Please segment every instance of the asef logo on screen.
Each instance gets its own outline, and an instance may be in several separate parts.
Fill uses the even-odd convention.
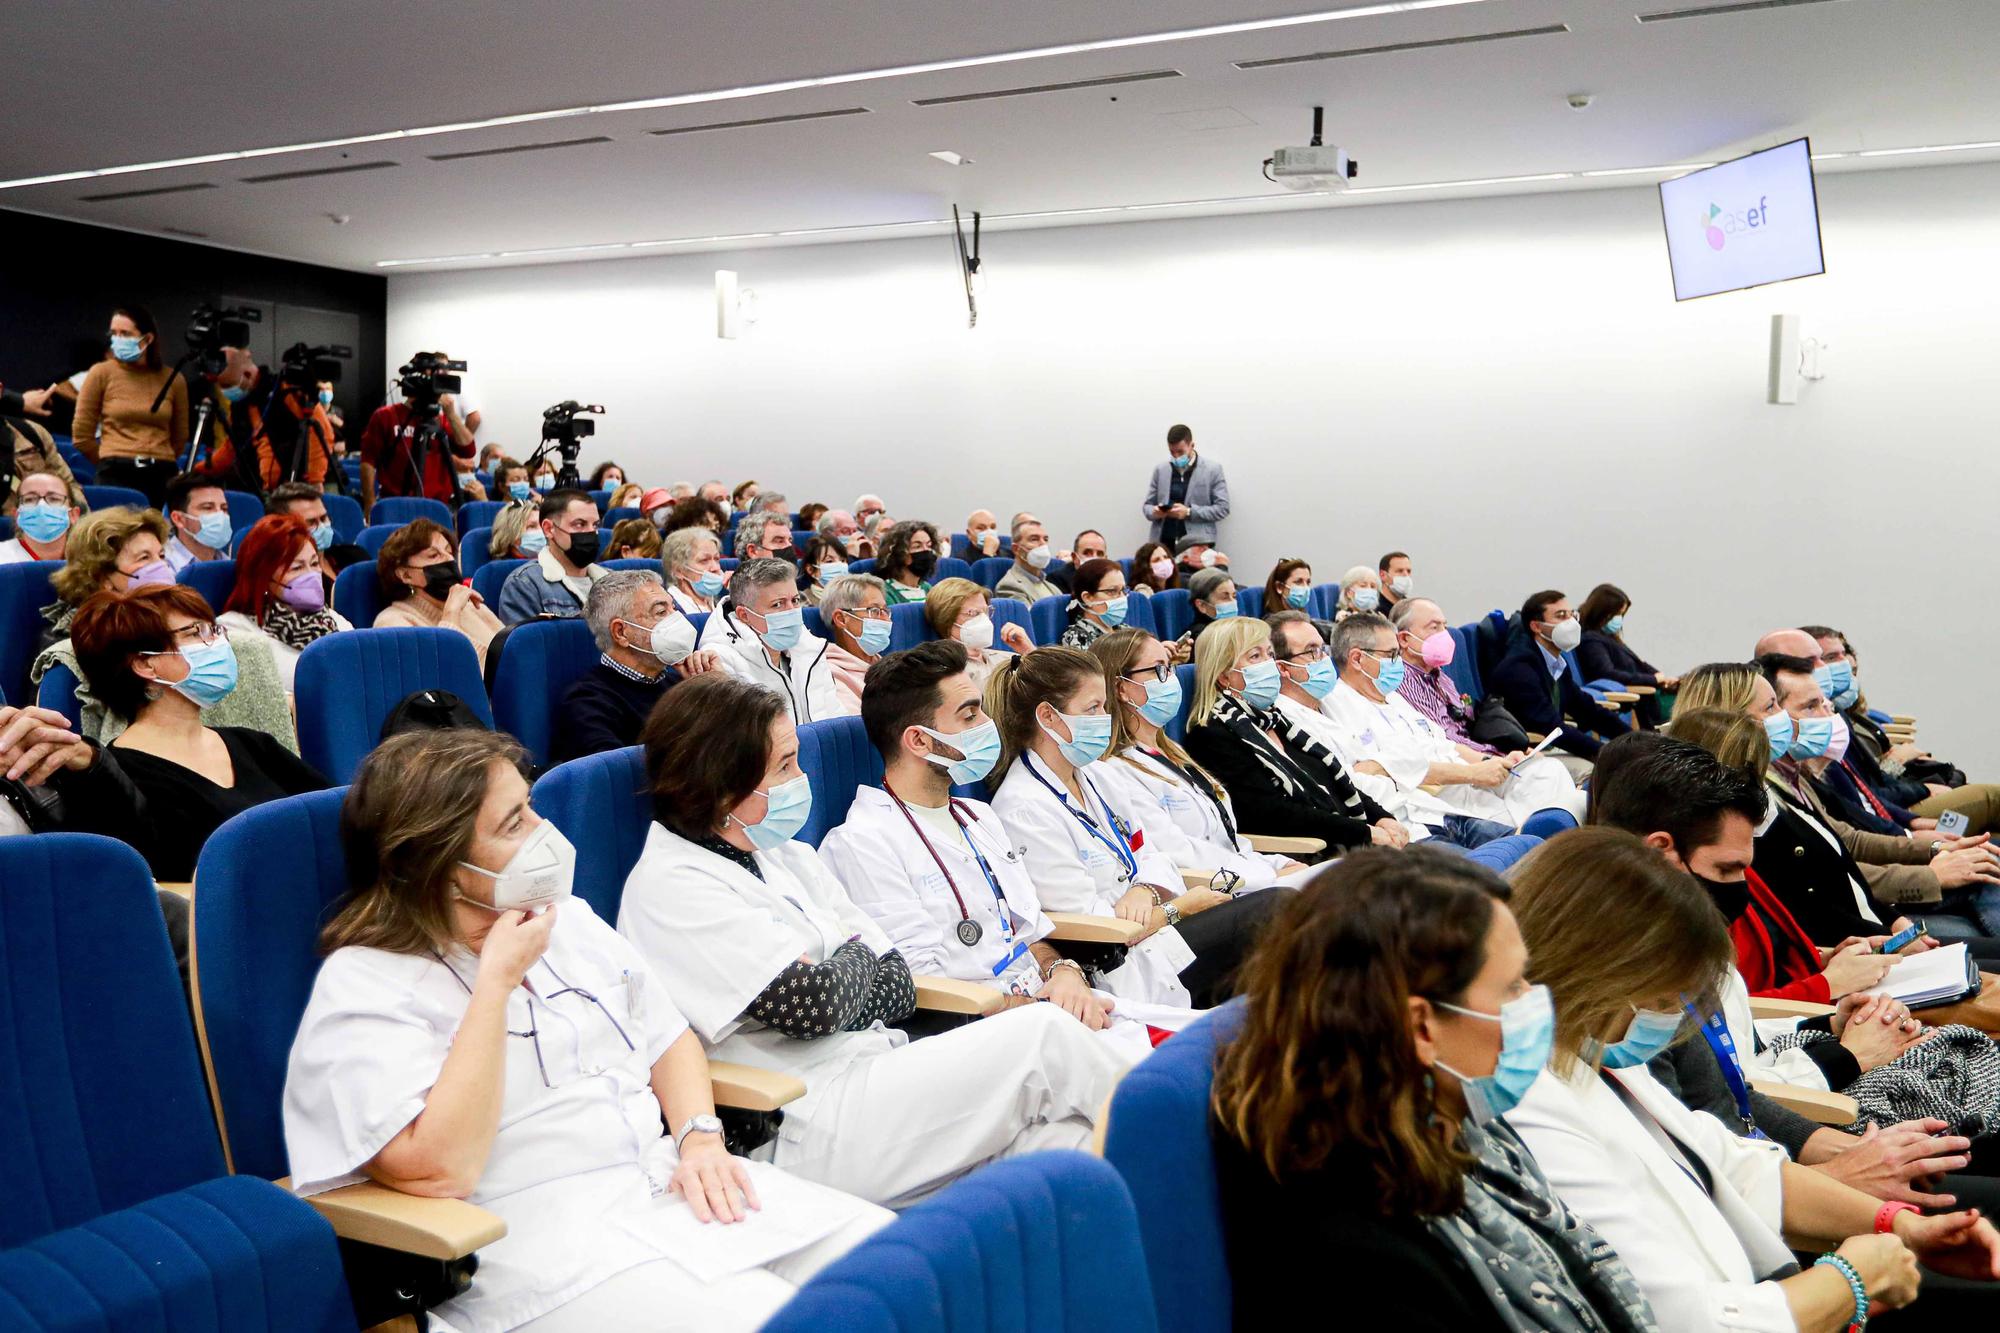
[[[1768,223],[1768,196],[1761,196],[1756,207],[1733,213],[1726,213],[1712,202],[1701,223],[1707,242],[1713,250],[1720,251],[1725,247],[1727,237],[1763,227]]]

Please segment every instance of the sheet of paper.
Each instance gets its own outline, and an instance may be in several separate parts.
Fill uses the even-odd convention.
[[[738,1223],[699,1222],[688,1204],[677,1194],[662,1195],[612,1215],[613,1223],[706,1283],[763,1265],[820,1241],[868,1211],[858,1200],[789,1175],[764,1163],[747,1163],[762,1206]]]
[[[1879,989],[1910,1006],[1955,998],[1965,991],[1968,983],[1968,961],[1966,944],[1956,943],[1900,958],[1893,964]]]

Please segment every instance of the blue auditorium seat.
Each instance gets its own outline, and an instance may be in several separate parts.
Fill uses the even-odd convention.
[[[53,709],[68,719],[72,727],[80,729],[82,724],[82,706],[77,694],[80,684],[78,676],[66,665],[59,661],[51,663],[38,685],[35,702],[41,707]]]
[[[432,628],[390,628],[331,634],[314,641],[301,654],[296,665],[295,694],[301,756],[334,783],[349,782],[367,752],[377,744],[381,726],[398,702],[415,691],[433,689],[453,693],[490,725],[493,718],[472,642],[455,630]]]
[[[614,527],[619,523],[626,520],[644,517],[644,512],[637,507],[629,506],[619,506],[604,512],[603,517],[604,526],[608,529]]]
[[[1192,663],[1176,666],[1174,670],[1182,688],[1182,700],[1176,715],[1163,729],[1166,735],[1177,744],[1184,744],[1187,722],[1191,712],[1195,683],[1195,669]]]
[[[400,526],[420,518],[430,519],[449,531],[454,531],[454,520],[450,507],[441,501],[424,497],[384,497],[377,500],[368,516],[372,525]]]
[[[1055,645],[1068,622],[1067,609],[1072,599],[1068,594],[1059,594],[1037,599],[1029,608],[1031,627],[1031,636],[1037,646]]]
[[[333,493],[327,493],[322,496],[330,520],[334,526],[337,542],[353,543],[367,523],[358,502],[349,496]]]
[[[870,557],[850,561],[848,572],[858,574],[873,573],[875,559]]]
[[[589,756],[558,765],[540,776],[532,789],[532,804],[538,814],[554,823],[573,844],[590,852],[577,858],[572,889],[605,921],[615,923],[626,877],[639,858],[653,816],[641,747],[634,746]]]
[[[69,466],[73,475],[81,486],[93,485],[96,475],[96,466],[67,436],[54,436],[59,455]]]
[[[1455,643],[1453,660],[1445,669],[1447,675],[1457,686],[1460,692],[1476,702],[1484,698],[1483,682],[1478,659],[1478,629],[1475,623],[1452,628],[1450,632]]]
[[[950,553],[952,557],[978,566],[983,560],[999,558],[1011,563],[1012,541],[1008,536],[1000,536],[997,556],[989,557],[976,555],[971,542],[964,532],[954,532],[950,538]]]
[[[1252,587],[1239,587],[1237,598],[1239,614],[1246,617],[1259,618],[1264,615],[1264,594],[1262,588]]]
[[[1016,625],[1029,634],[1030,640],[1034,637],[1030,606],[1019,599],[989,596],[988,602],[990,613],[995,623],[995,633],[994,646],[1005,648],[999,635],[1003,626]]]
[[[379,554],[382,547],[393,534],[401,530],[402,524],[386,523],[378,523],[364,527],[355,540],[368,554],[371,558]]]
[[[527,622],[502,631],[488,648],[488,668],[491,674],[491,702],[496,727],[520,740],[538,767],[549,762],[556,710],[566,689],[593,666],[600,656],[588,624],[581,618]]]
[[[489,554],[492,534],[491,526],[475,526],[465,532],[460,540],[458,557],[462,573],[471,578],[478,569],[492,558]]]
[[[0,516],[0,541],[11,539],[14,535],[14,522],[12,518],[7,516]]]
[[[143,493],[135,489],[112,485],[82,484],[81,488],[90,511],[94,512],[106,508],[127,506],[144,509],[150,506]]]
[[[474,528],[491,527],[495,518],[507,505],[504,501],[467,501],[461,505],[456,516],[455,532],[462,538]]]
[[[90,834],[0,838],[0,975],[0,1111],[9,1123],[7,1166],[0,1179],[0,1328],[53,1330],[352,1330],[356,1323],[333,1230],[312,1207],[262,1178],[227,1175],[196,1044],[150,872],[135,850]]]
[[[1163,641],[1170,641],[1178,638],[1188,630],[1193,620],[1193,612],[1189,593],[1184,589],[1168,589],[1155,593],[1149,600],[1155,624],[1154,634]]]
[[[263,517],[266,511],[262,499],[256,494],[244,491],[226,489],[224,493],[233,531],[237,539]]]
[[[890,651],[902,651],[936,637],[924,616],[925,606],[923,602],[907,602],[890,606],[891,628]]]
[[[44,625],[39,609],[57,600],[49,582],[60,564],[37,561],[0,565],[0,700],[18,704],[29,698],[29,669],[33,661],[35,644]]]
[[[608,570],[619,571],[636,571],[641,570],[660,573],[660,560],[656,557],[636,557],[605,559],[599,561],[600,566]]]
[[[196,561],[184,567],[177,578],[177,582],[192,588],[202,596],[219,615],[234,588],[236,563],[232,558],[212,561]]]
[[[1338,583],[1323,583],[1312,586],[1309,601],[1309,613],[1317,619],[1331,620],[1335,618],[1338,608],[1341,590]]]
[[[1152,597],[1148,595],[1128,593],[1126,625],[1157,636],[1155,616],[1152,606]]]
[[[514,570],[528,564],[528,559],[490,559],[481,563],[476,572],[472,574],[472,586],[490,609],[496,607],[504,581]]]
[[[606,514],[613,491],[608,489],[589,490],[589,495],[601,516]]]
[[[896,1221],[814,1276],[764,1327],[764,1333],[912,1333],[916,1330],[949,1330],[953,1333],[1155,1333],[1159,1327],[1131,1192],[1111,1165],[1078,1152],[1044,1152],[991,1164],[901,1214]],[[1223,1264],[1220,1252],[1189,1258],[1199,1266]]]
[[[376,565],[370,562],[345,567],[336,577],[333,590],[333,609],[358,629],[372,627],[375,617],[388,603],[381,589]]]
[[[815,534],[812,530],[794,528],[791,534],[795,548],[799,551],[802,559],[807,545],[814,539]],[[638,511],[634,510],[632,515],[637,516]]]
[[[980,559],[971,563],[973,580],[990,591],[996,589],[998,583],[1012,567],[1014,562],[1010,556],[997,556]]]
[[[934,583],[950,578],[972,579],[973,567],[967,561],[949,556],[941,556],[937,562],[936,568],[930,581]]]

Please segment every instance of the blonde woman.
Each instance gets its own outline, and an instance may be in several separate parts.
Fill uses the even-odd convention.
[[[607,515],[612,510],[622,508],[640,508],[645,492],[643,487],[633,482],[626,482],[617,486],[611,495],[606,510]]]
[[[70,507],[86,512],[89,507],[79,484],[45,428],[36,423],[18,419],[0,422],[6,429],[0,432],[0,438],[11,445],[14,484],[7,488],[8,493],[0,503],[0,515],[14,516],[19,506],[19,483],[31,474],[48,474],[61,479],[68,493]]]
[[[989,594],[978,584],[963,578],[947,578],[935,584],[925,602],[925,618],[937,638],[957,642],[966,649],[969,674],[976,689],[983,691],[991,674],[1015,654],[1033,651],[1034,644],[1023,628],[1013,623],[996,626]],[[994,647],[996,640],[1007,647]]]
[[[494,518],[488,552],[490,559],[533,559],[547,544],[546,534],[539,528],[537,508],[533,503],[510,502]]]

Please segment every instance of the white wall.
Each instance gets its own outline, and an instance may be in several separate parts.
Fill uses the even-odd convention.
[[[1413,552],[1419,587],[1461,621],[1549,585],[1580,595],[1607,579],[1634,597],[1628,638],[1664,669],[1746,655],[1760,630],[1815,620],[1843,626],[1859,646],[1873,702],[1923,716],[1926,739],[1976,773],[2000,779],[2000,719],[1986,699],[2000,636],[1989,598],[1996,473],[1991,427],[2000,301],[2000,164],[1882,171],[1821,179],[1827,276],[1676,306],[1651,188],[991,234],[984,245],[992,284],[978,330],[967,331],[948,240],[935,238],[410,276],[390,281],[389,347],[446,346],[467,359],[489,438],[526,447],[544,405],[570,396],[607,402],[598,448],[647,482],[756,476],[801,503],[879,491],[895,513],[958,527],[969,508],[1034,508],[1062,536],[1095,524],[1125,553],[1144,536],[1137,502],[1170,422],[1189,421],[1205,451],[1227,466],[1235,504],[1223,545],[1256,581],[1279,555],[1305,554],[1323,581],[1394,546]],[[1825,378],[1788,409],[1764,404],[1769,315],[1783,310],[1831,345]],[[760,296],[760,323],[736,343],[714,338],[712,273],[734,267]]]

